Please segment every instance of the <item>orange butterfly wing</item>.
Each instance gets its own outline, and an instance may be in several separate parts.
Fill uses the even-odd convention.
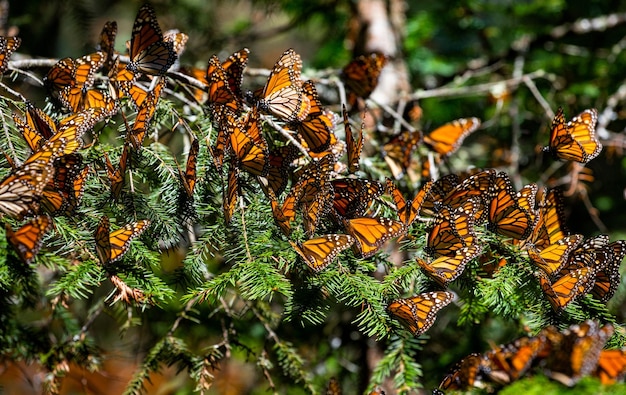
[[[288,122],[303,121],[308,114],[311,106],[309,99],[302,91],[302,82],[300,78],[302,63],[300,56],[292,49],[287,49],[276,63],[262,91],[260,99],[257,100],[257,105],[261,111],[277,116],[279,118]]]
[[[32,261],[39,251],[45,234],[52,227],[52,219],[44,214],[43,216],[38,216],[21,226],[17,231],[13,231],[10,225],[6,224],[6,238],[13,247],[24,264],[28,265]]]
[[[439,310],[449,304],[454,298],[454,293],[446,291],[441,291],[437,292],[428,292],[422,293],[414,297],[402,299],[397,299],[391,302],[388,307],[389,312],[404,325],[405,325],[414,336],[419,336],[429,329],[434,323]]]
[[[562,108],[560,106],[552,122],[549,146],[543,149],[552,154],[555,158],[583,163],[587,163],[601,152],[602,146],[595,134],[595,129],[598,117],[597,109],[587,109],[573,118],[568,122],[565,121]]]
[[[300,244],[289,241],[297,253],[302,257],[305,262],[313,271],[318,272],[327,267],[335,258],[339,253],[348,248],[354,243],[354,238],[348,235],[338,234],[330,234],[308,240]]]
[[[7,69],[9,60],[14,51],[20,46],[21,42],[21,38],[17,37],[4,37],[0,36],[0,74],[4,74]]]
[[[161,76],[165,74],[170,67],[178,59],[172,42],[164,41],[162,33],[157,21],[155,12],[151,5],[145,3],[139,10],[134,22],[130,44],[130,63],[125,67],[130,71],[134,73],[142,72],[148,74]]]
[[[434,130],[430,133],[424,136],[424,143],[433,150],[443,156],[449,156],[458,150],[465,138],[475,131],[480,126],[481,122],[478,118],[473,117],[471,118],[462,118],[448,123]]]
[[[107,216],[103,216],[100,221],[94,235],[96,243],[96,248],[97,254],[102,265],[108,265],[122,258],[127,251],[133,239],[141,235],[147,228],[150,224],[150,220],[142,220],[128,224],[116,231],[110,232],[109,224],[109,220]]]
[[[344,225],[348,233],[355,238],[355,242],[352,247],[355,255],[365,258],[369,257],[375,254],[386,241],[394,237],[402,235],[406,230],[402,222],[392,220],[388,218],[379,217],[375,218],[365,217],[360,218],[350,219],[344,221]]]

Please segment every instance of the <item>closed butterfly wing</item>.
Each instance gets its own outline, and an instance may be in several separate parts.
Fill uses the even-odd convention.
[[[242,119],[238,120],[233,119],[228,122],[229,130],[227,133],[230,137],[231,146],[235,156],[237,166],[242,170],[256,176],[264,176],[267,174],[268,160],[269,153],[267,147],[267,143],[261,134],[259,129],[258,118],[258,112],[254,110],[245,115]]]
[[[74,60],[68,57],[60,59],[47,73],[43,80],[44,84],[53,94],[57,94],[65,88],[73,86],[75,83],[74,75],[75,67]]]
[[[328,149],[334,138],[333,131],[334,127],[332,119],[330,119],[319,100],[313,81],[307,81],[302,84],[302,90],[309,103],[310,107],[309,112],[302,122],[298,123],[297,129],[299,135],[306,145],[308,149],[315,153],[320,153]]]
[[[590,292],[593,296],[603,302],[608,302],[608,300],[612,298],[621,282],[620,266],[623,259],[626,254],[626,241],[622,240],[618,240],[606,246],[612,253],[607,258],[602,267],[596,269],[595,283]]]
[[[389,166],[395,178],[397,179],[411,167],[412,154],[422,140],[423,138],[421,131],[403,131],[393,136],[383,145],[382,150],[385,156],[385,160]]]
[[[422,204],[422,213],[435,217],[442,207],[444,198],[462,182],[457,174],[449,174],[442,177],[433,182]]]
[[[434,130],[429,134],[424,136],[424,142],[429,148],[443,156],[449,156],[456,152],[461,145],[465,138],[475,131],[480,126],[481,122],[478,118],[473,117],[471,118],[462,118],[448,123]]]
[[[338,234],[330,234],[308,240],[300,244],[289,241],[297,253],[302,257],[305,262],[313,271],[318,272],[327,267],[335,258],[338,254],[351,246],[354,242],[354,238],[348,235]]]
[[[151,5],[145,3],[139,10],[134,22],[130,44],[130,63],[125,67],[130,71],[134,73],[143,73],[161,76],[165,74],[169,68],[173,65],[177,58],[173,42],[163,41],[163,36],[157,20],[155,12]]]
[[[34,218],[23,225],[16,231],[13,231],[10,225],[6,224],[6,235],[7,239],[17,253],[24,264],[29,265],[41,248],[43,238],[46,232],[51,228],[52,224],[51,218],[45,215],[41,215]]]
[[[119,199],[123,188],[126,175],[126,169],[129,162],[128,150],[128,146],[129,145],[125,144],[121,153],[120,158],[119,164],[117,167],[113,166],[106,152],[104,155],[106,162],[107,169],[107,173],[111,186],[111,190],[112,194],[115,199]]]
[[[589,282],[593,280],[594,273],[592,269],[588,267],[581,267],[559,278],[553,284],[541,271],[539,279],[541,287],[544,293],[554,311],[559,312],[565,309],[573,301],[586,293],[589,287]]]
[[[406,230],[402,222],[392,220],[388,218],[378,217],[376,218],[365,217],[361,218],[349,219],[343,222],[346,230],[351,236],[355,238],[355,242],[352,247],[355,255],[365,258],[372,256],[378,251],[387,240],[402,235]]]
[[[345,138],[347,150],[348,166],[348,171],[351,173],[355,173],[359,168],[359,163],[363,145],[363,134],[364,124],[363,122],[360,129],[359,129],[357,138],[355,139],[350,125],[350,121],[345,104],[344,103],[342,113],[343,111],[345,134]]]
[[[199,151],[199,143],[198,139],[194,137],[191,143],[190,149],[188,154],[185,173],[183,175],[181,171],[181,179],[186,192],[188,197],[192,198],[196,181],[197,159]]]
[[[151,223],[147,220],[142,220],[128,224],[117,230],[110,232],[109,220],[107,216],[103,216],[100,221],[94,235],[96,243],[96,249],[101,265],[107,265],[120,260],[128,250],[133,239],[141,235]]]
[[[378,84],[379,77],[383,68],[386,64],[388,60],[387,56],[379,52],[374,52],[367,55],[360,55],[349,62],[342,70],[340,77],[350,92],[355,96],[364,99],[368,98]],[[349,101],[350,105],[354,105],[356,98],[350,96]]]
[[[166,85],[166,79],[162,78],[152,90],[147,93],[147,96],[139,108],[131,130],[127,133],[126,140],[132,145],[135,150],[141,149],[144,139],[157,108],[157,104],[163,89]]]
[[[528,254],[532,263],[538,267],[549,276],[559,273],[568,263],[569,254],[582,242],[584,236],[577,234],[573,235],[567,236],[553,244],[541,250],[536,250],[533,248],[528,248]]]
[[[17,37],[6,37],[0,36],[0,74],[3,74],[7,69],[9,60],[11,56],[20,45],[21,43],[21,38]]]
[[[528,212],[520,207],[518,203],[516,194],[506,173],[501,173],[495,178],[494,188],[489,207],[488,225],[487,229],[495,233],[518,240],[522,240],[528,238],[532,231],[533,222]]]
[[[404,325],[405,325],[414,336],[419,336],[428,330],[434,323],[438,312],[444,307],[454,300],[454,296],[453,292],[443,291],[437,292],[426,292],[410,298],[401,299],[397,299],[391,302],[388,307],[389,312]]]
[[[418,258],[417,262],[424,273],[442,287],[447,287],[449,283],[453,281],[461,275],[468,263],[482,252],[482,248],[478,244],[474,244],[467,247],[462,248],[452,257],[446,256],[442,256],[430,262]]]
[[[228,225],[232,219],[236,206],[239,195],[239,168],[232,162],[229,167],[228,179],[226,189],[223,193],[223,202],[224,222]]]
[[[569,122],[565,122],[562,108],[559,108],[551,126],[550,143],[544,150],[550,152],[555,158],[583,163],[587,163],[598,155],[602,151],[602,146],[595,134],[595,129],[598,117],[597,109],[588,109],[582,112],[573,118]]]
[[[105,61],[103,65],[104,68],[107,73],[112,70],[115,64],[115,41],[117,34],[118,29],[116,21],[107,21],[104,25],[100,35],[99,50],[105,54]]]

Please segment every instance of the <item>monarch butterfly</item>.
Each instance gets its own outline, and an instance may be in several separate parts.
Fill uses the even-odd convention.
[[[626,373],[626,349],[616,349],[614,350],[602,350],[599,356],[597,366],[595,370],[592,374],[595,377],[599,378],[603,385],[610,385],[623,380]]]
[[[464,179],[443,197],[441,203],[435,203],[434,208],[442,205],[452,208],[456,208],[460,206],[471,197],[477,204],[476,212],[474,217],[477,224],[483,223],[489,213],[487,209],[491,202],[490,197],[493,191],[496,174],[496,172],[493,168],[475,173]]]
[[[398,134],[393,136],[383,145],[382,150],[383,151],[385,160],[389,166],[395,178],[398,178],[411,167],[411,157],[413,152],[423,138],[421,131],[403,131]]]
[[[238,115],[242,107],[241,100],[241,96],[236,96],[229,84],[229,77],[227,72],[223,67],[216,55],[213,55],[209,60],[207,71],[208,93],[207,103],[213,110],[213,116],[219,121],[221,119],[224,107]],[[243,60],[242,71],[247,61],[247,52],[245,52],[246,56]]]
[[[89,166],[83,166],[82,155],[76,154],[65,155],[58,158],[54,161],[54,177],[51,179],[43,190],[40,203],[44,210],[52,216],[62,214],[71,215],[79,205],[84,191],[84,185],[89,170]]]
[[[68,57],[59,60],[47,73],[43,80],[44,84],[48,89],[51,92],[55,95],[66,87],[75,85],[74,71],[76,66],[73,59]]]
[[[184,51],[187,42],[189,38],[188,34],[183,33],[176,29],[172,29],[163,33],[163,41],[167,42],[171,42],[173,46],[173,50],[176,54],[178,59]]]
[[[27,214],[37,212],[39,208],[38,201],[46,185],[53,176],[54,172],[49,160],[40,160],[26,163],[15,169],[0,182],[0,210],[7,215],[19,219]]]
[[[593,279],[594,273],[593,269],[586,267],[581,267],[570,272],[560,277],[552,283],[543,272],[539,272],[539,279],[541,287],[553,310],[557,312],[564,310],[574,300],[588,292],[590,283]]]
[[[8,67],[8,63],[11,56],[20,45],[21,43],[21,38],[17,37],[6,37],[0,36],[0,74],[4,74]]]
[[[597,138],[595,134],[595,129],[598,117],[597,109],[586,109],[566,123],[562,108],[560,106],[552,122],[549,145],[543,150],[552,154],[555,159],[560,159],[582,163],[586,163],[595,158],[602,151],[602,145]]]
[[[348,169],[349,173],[355,173],[359,168],[359,161],[363,146],[363,136],[364,122],[362,121],[361,127],[358,132],[358,137],[354,139],[347,110],[344,103],[342,110],[344,119],[345,139],[347,149]]]
[[[331,181],[332,187],[334,192],[333,207],[336,214],[341,218],[351,218],[362,217],[370,207],[375,199],[382,195],[384,188],[382,184],[376,181],[364,179],[347,179],[336,179]]]
[[[439,212],[434,224],[429,228],[427,238],[427,245],[424,250],[427,254],[436,258],[443,256],[447,256],[452,257],[456,256],[458,250],[471,245],[475,243],[476,235],[474,229],[474,219],[477,208],[477,203],[471,198],[461,206],[453,210],[444,207]]]
[[[105,152],[104,155],[106,161],[107,173],[111,186],[111,192],[115,199],[119,199],[121,195],[122,190],[126,174],[126,170],[129,159],[128,154],[128,144],[124,144],[120,158],[119,165],[116,169]]]
[[[440,178],[433,182],[429,191],[422,205],[422,212],[428,215],[435,216],[442,207],[443,205],[442,201],[448,194],[452,192],[461,181],[458,175],[454,174],[449,174]]]
[[[30,163],[37,161],[44,160],[50,163],[55,159],[61,156],[74,153],[83,146],[82,135],[88,130],[92,130],[95,124],[106,116],[104,109],[100,108],[88,108],[61,120],[57,127],[57,132],[52,136],[30,157],[24,163]]]
[[[539,204],[537,212],[537,217],[532,231],[530,237],[526,240],[525,244],[530,244],[539,249],[542,249],[556,242],[566,236],[569,232],[565,224],[564,207],[562,193],[557,189],[552,189],[544,194]]]
[[[233,150],[236,165],[250,174],[257,176],[264,176],[267,174],[268,160],[268,154],[267,143],[260,132],[258,121],[258,111],[254,109],[239,120],[229,118],[227,135],[230,135],[230,144]]]
[[[549,276],[559,273],[568,263],[569,254],[583,241],[583,235],[575,234],[563,238],[541,250],[536,251],[533,247],[528,249],[528,254],[532,262],[542,270]]]
[[[163,76],[174,62],[177,58],[173,43],[168,41],[164,41],[162,33],[158,23],[154,9],[150,4],[147,3],[141,6],[134,21],[130,43],[130,61],[126,69],[136,74],[140,72],[153,75]]]
[[[105,61],[103,64],[103,68],[107,73],[112,70],[115,64],[115,41],[117,34],[118,29],[116,21],[107,21],[104,25],[100,35],[99,50],[105,54]]]
[[[532,183],[526,185],[520,189],[517,193],[516,198],[519,207],[526,211],[530,216],[532,223],[534,224],[537,217],[536,202],[536,197],[538,190],[538,186],[536,183]]]
[[[438,291],[436,292],[425,292],[411,298],[397,299],[391,302],[388,307],[389,312],[404,325],[405,325],[414,336],[418,336],[424,333],[434,324],[438,311],[454,300],[454,293],[447,291]]]
[[[354,243],[354,238],[348,235],[340,234],[329,234],[316,238],[310,239],[300,244],[290,241],[290,243],[298,254],[302,257],[305,262],[313,271],[318,272],[327,267],[339,253],[348,248]]]
[[[626,241],[622,240],[618,240],[609,244],[607,247],[611,249],[613,254],[612,258],[605,262],[605,267],[596,269],[595,281],[594,285],[590,292],[596,298],[603,302],[607,302],[615,293],[621,281],[620,267],[623,259],[626,254]]]
[[[194,137],[191,143],[190,149],[188,153],[187,161],[186,166],[186,170],[184,174],[179,169],[182,182],[185,190],[187,194],[187,197],[192,198],[196,181],[196,173],[197,159],[199,151],[199,143],[198,139]]]
[[[110,232],[110,223],[109,219],[105,214],[101,219],[94,234],[96,245],[96,251],[101,264],[108,265],[121,259],[128,249],[132,240],[141,235],[147,228],[150,224],[150,220],[142,220],[128,224],[117,230]]]
[[[395,204],[399,219],[404,223],[407,228],[411,225],[419,213],[420,213],[421,207],[426,197],[432,186],[432,182],[428,182],[423,185],[413,199],[407,201],[402,194],[396,187],[391,179],[386,179],[386,192],[391,194]]]
[[[136,150],[141,149],[143,142],[151,121],[156,111],[158,101],[160,97],[162,90],[168,82],[163,77],[150,92],[149,90],[146,98],[139,107],[138,111],[131,130],[127,132],[126,139],[133,147]]]
[[[302,91],[302,82],[300,79],[302,64],[300,56],[292,49],[287,49],[278,60],[270,74],[267,82],[260,94],[260,98],[256,99],[256,104],[262,112],[269,113],[289,123],[304,120],[308,114],[311,106],[309,99]]]
[[[378,84],[379,77],[382,70],[388,60],[387,56],[379,52],[372,53],[358,56],[351,60],[342,70],[340,76],[346,87],[351,93],[348,101],[352,107],[356,101],[356,97],[364,99],[368,98]]]
[[[532,231],[532,220],[528,212],[520,207],[516,199],[516,194],[511,183],[510,179],[506,173],[500,173],[495,179],[490,203],[487,229],[495,233],[518,240],[522,240],[528,238]]]
[[[443,379],[438,388],[442,390],[463,390],[469,387],[473,387],[477,381],[479,381],[483,374],[482,367],[484,359],[483,355],[476,353],[472,353],[467,356],[457,363]]]
[[[483,371],[486,377],[492,381],[499,384],[508,384],[523,376],[529,369],[539,353],[544,351],[549,346],[546,338],[541,336],[535,337],[522,337],[510,343],[500,346],[485,353],[482,363]]]
[[[39,150],[45,141],[46,141],[57,132],[55,123],[47,114],[40,109],[36,107],[28,101],[26,104],[25,119],[23,119],[16,114],[12,114],[15,123],[29,147],[33,152]]]
[[[348,233],[355,238],[355,242],[352,247],[354,254],[363,258],[367,258],[375,254],[386,241],[394,237],[402,235],[406,230],[403,223],[388,218],[380,217],[364,217],[344,220],[344,225]]]
[[[466,137],[470,134],[477,130],[481,123],[480,119],[473,117],[471,118],[462,118],[448,123],[434,130],[427,135],[424,136],[424,143],[428,147],[442,156],[445,157],[449,156],[456,152]]]
[[[473,244],[457,251],[455,257],[442,256],[429,263],[422,259],[417,258],[417,263],[424,272],[427,275],[441,286],[445,288],[449,283],[453,281],[461,275],[466,267],[467,263],[476,257],[482,252],[482,248],[477,244]]]
[[[229,169],[227,185],[226,189],[223,193],[223,204],[224,220],[225,224],[229,224],[231,220],[235,210],[237,201],[239,196],[239,168],[236,164],[231,162]]]
[[[10,225],[5,224],[6,234],[7,239],[17,253],[22,262],[28,266],[38,253],[40,249],[44,235],[51,228],[52,224],[51,218],[45,215],[41,215],[32,219],[20,227],[17,231],[13,231]]]
[[[295,218],[295,210],[300,208],[304,215],[303,220],[308,234],[312,235],[321,217],[327,214],[331,207],[333,195],[330,180],[331,172],[334,168],[335,159],[333,155],[329,154],[320,159],[312,161],[302,172],[284,200],[282,207],[282,211],[289,222]]]
[[[546,361],[544,371],[547,376],[558,381],[567,386],[572,387],[583,377],[593,373],[596,369],[602,349],[609,338],[613,333],[614,329],[612,325],[608,324],[601,327],[596,321],[587,320],[580,324],[570,326],[563,334],[562,340],[557,343],[552,345],[552,349]]]
[[[95,80],[95,73],[104,63],[107,55],[102,52],[97,52],[75,59],[72,74],[73,83],[62,88],[58,93],[58,98],[62,105],[74,113],[88,107],[89,104],[93,104],[93,100],[89,97],[94,94],[90,92]]]
[[[334,126],[332,118],[327,114],[330,113],[323,108],[314,85],[313,81],[305,81],[302,85],[302,89],[304,96],[309,100],[310,108],[306,116],[297,126],[298,134],[312,153],[320,153],[328,149],[331,144],[336,140],[333,133]]]
[[[267,188],[272,190],[275,195],[280,195],[286,188],[294,161],[302,155],[300,151],[293,145],[287,145],[285,146],[277,146],[269,152],[268,157],[267,175],[265,176],[267,183],[267,187],[265,187],[263,182],[261,185],[267,195]]]

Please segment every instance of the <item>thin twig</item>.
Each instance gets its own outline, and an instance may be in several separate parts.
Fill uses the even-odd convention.
[[[419,90],[409,95],[409,99],[413,100],[417,100],[426,98],[443,97],[471,96],[480,95],[491,92],[493,88],[500,86],[503,82],[509,88],[514,88],[518,86],[523,82],[525,78],[534,79],[544,78],[548,79],[552,78],[552,74],[547,73],[543,70],[538,70],[519,77],[505,80],[480,84],[469,86],[461,86],[449,87],[426,90]]]

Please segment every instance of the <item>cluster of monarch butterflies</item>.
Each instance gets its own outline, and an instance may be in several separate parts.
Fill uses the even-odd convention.
[[[528,253],[530,264],[537,268],[536,275],[540,286],[548,302],[556,312],[561,312],[572,302],[588,293],[604,303],[612,297],[620,283],[619,267],[626,253],[626,241],[618,240],[610,243],[607,235],[601,235],[583,241],[583,235],[571,235],[565,226],[562,212],[564,207],[558,190],[543,191],[541,198],[537,199],[538,188],[536,184],[530,184],[515,192],[507,173],[498,173],[494,169],[475,172],[464,177],[453,174],[445,176],[434,182],[425,184],[410,205],[406,203],[396,190],[394,194],[400,218],[410,206],[406,219],[411,220],[419,213],[424,216],[433,215],[435,219],[427,229],[425,253],[431,256],[432,260],[417,257],[416,262],[421,269],[442,291],[423,293],[411,298],[394,300],[388,308],[415,335],[421,334],[433,324],[436,311],[453,300],[453,294],[445,289],[462,274],[470,261],[483,258],[483,243],[479,243],[479,226],[484,225],[483,229],[500,235]],[[393,191],[393,182],[388,185]]]
[[[246,93],[241,87],[250,52],[244,48],[222,61],[215,55],[210,58],[206,71],[184,70],[204,87],[193,95],[204,103],[217,132],[210,149],[215,167],[220,170],[228,162],[228,174],[223,195],[224,220],[229,224],[241,199],[243,178],[256,180],[268,199],[275,223],[288,239],[299,217],[307,240],[288,240],[312,272],[322,271],[349,247],[358,258],[374,256],[389,239],[412,236],[411,227],[416,220],[429,222],[424,252],[429,258],[416,258],[416,263],[439,289],[389,302],[388,311],[418,337],[433,325],[438,311],[456,298],[446,287],[462,275],[467,264],[484,253],[479,240],[479,228],[502,236],[526,251],[537,270],[538,282],[552,308],[558,312],[588,292],[603,302],[611,298],[620,282],[619,267],[626,251],[624,241],[611,242],[603,235],[585,241],[581,235],[570,235],[563,225],[562,206],[556,191],[546,192],[537,200],[538,187],[533,183],[516,192],[507,174],[488,169],[461,176],[452,174],[425,183],[413,199],[408,201],[390,179],[386,183],[350,175],[358,171],[365,130],[364,124],[354,133],[346,107],[343,111],[345,142],[335,136],[339,116],[323,106],[313,81],[301,80],[302,60],[292,48],[282,53],[263,87]],[[0,182],[0,211],[13,218],[33,217],[15,231],[7,224],[6,237],[24,262],[30,263],[39,250],[43,236],[53,227],[53,216],[73,214],[79,206],[89,170],[78,150],[83,147],[82,136],[97,123],[120,112],[120,99],[125,97],[137,111],[132,126],[126,125],[125,141],[118,167],[105,155],[106,172],[114,198],[120,198],[130,157],[141,149],[160,97],[168,82],[166,74],[183,50],[188,36],[177,32],[162,33],[151,5],[142,5],[135,20],[129,45],[129,63],[123,64],[114,49],[117,27],[114,21],[104,24],[99,51],[74,59],[60,59],[43,80],[53,99],[71,114],[57,123],[33,104],[27,104],[23,120],[18,114],[13,118],[33,154]],[[474,117],[454,120],[424,135],[416,129],[388,137],[382,147],[385,157],[395,164],[397,178],[410,167],[413,150],[422,142],[435,157],[433,166],[456,152],[466,137],[478,129],[482,121]],[[567,122],[560,108],[552,124],[549,146],[544,149],[559,159],[587,163],[601,152],[602,146],[595,135],[597,110],[587,109]],[[111,232],[108,217],[103,216],[94,232],[97,256],[104,266],[121,259],[131,242],[150,226],[150,220],[138,220]],[[354,108],[358,100],[369,97],[388,58],[379,53],[354,58],[340,73],[349,94],[348,103]],[[193,198],[199,141],[193,137],[185,171],[179,174],[188,198]],[[7,71],[9,58],[20,44],[19,38],[0,38],[0,72]],[[371,214],[371,207],[385,195],[389,196],[395,208],[395,218]],[[263,119],[276,120],[289,138],[264,130]],[[103,86],[96,77],[99,72],[107,75]]]
[[[138,10],[129,44],[129,64],[123,65],[114,49],[117,26],[115,22],[106,22],[101,35],[100,50],[76,59],[66,58],[60,60],[45,74],[44,84],[58,104],[69,112],[68,116],[56,122],[42,110],[27,101],[24,116],[13,114],[14,122],[32,153],[19,167],[11,157],[6,157],[14,168],[0,183],[0,210],[5,215],[18,219],[33,217],[15,231],[6,223],[7,239],[24,263],[29,264],[39,251],[44,236],[53,226],[55,216],[74,214],[81,203],[85,183],[90,171],[89,166],[83,164],[82,154],[78,152],[84,146],[83,137],[87,132],[92,132],[96,124],[120,112],[119,99],[127,95],[137,111],[132,127],[127,126],[126,138],[119,164],[116,168],[105,154],[107,173],[113,197],[119,198],[124,182],[130,149],[140,150],[162,90],[166,84],[164,74],[175,62],[187,39],[186,34],[175,32],[161,33],[153,7],[146,3]],[[103,266],[120,259],[128,249],[132,240],[140,235],[151,222],[147,220],[136,221],[110,232],[108,216],[103,216],[94,234],[97,256]],[[10,55],[19,47],[21,40],[15,37],[0,37],[0,71],[7,71]],[[107,85],[103,87],[96,84],[97,72],[108,73]],[[191,189],[195,180],[183,176],[186,185]],[[94,132],[91,139],[98,138]]]
[[[626,374],[626,349],[603,350],[604,345],[615,330],[611,324],[602,326],[594,321],[588,320],[561,331],[552,326],[543,329],[537,335],[519,338],[510,343],[498,346],[484,353],[473,353],[460,360],[444,378],[439,386],[439,390],[467,390],[473,387],[493,390],[530,374],[534,371],[541,371],[551,378],[571,387],[575,385],[582,377],[591,376],[598,377],[603,384],[608,385],[622,380]]]

